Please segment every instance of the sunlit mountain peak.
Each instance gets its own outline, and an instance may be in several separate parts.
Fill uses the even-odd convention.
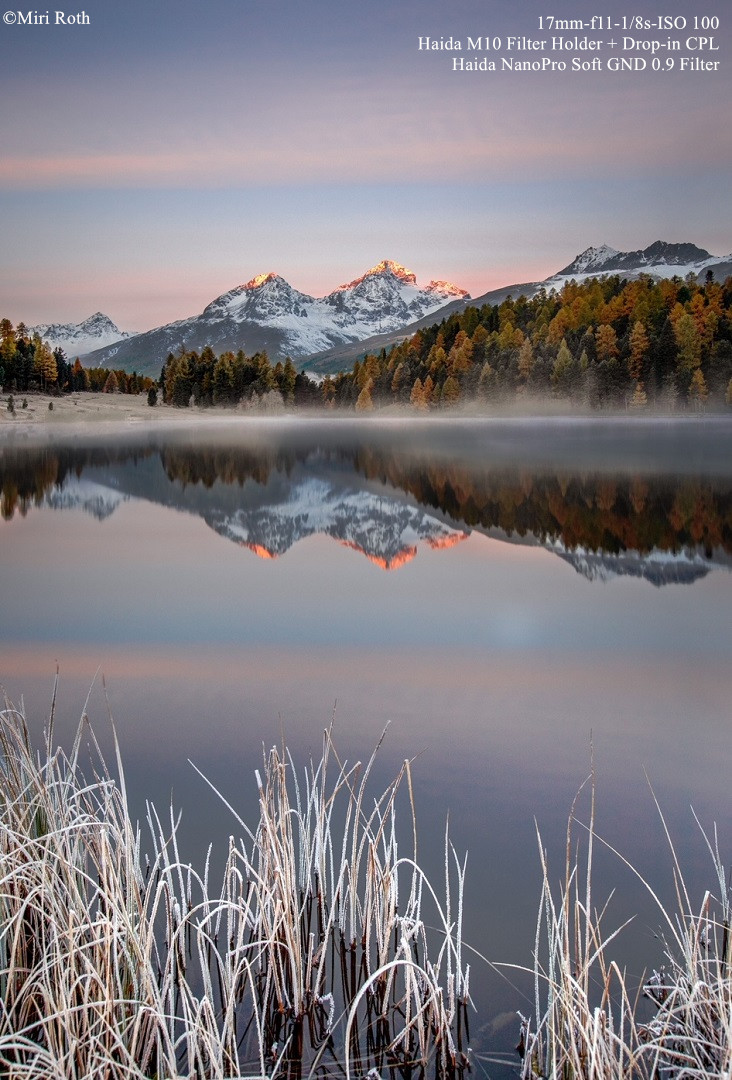
[[[275,281],[279,279],[279,275],[273,272],[267,272],[256,276],[253,278],[242,287],[245,289],[256,289],[261,287],[271,281]]]

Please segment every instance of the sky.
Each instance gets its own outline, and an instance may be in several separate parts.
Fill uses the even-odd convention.
[[[83,8],[40,8],[8,9],[0,26],[0,225],[0,314],[24,323],[76,322],[101,309],[123,330],[140,331],[198,313],[215,297],[263,272],[276,271],[302,292],[320,297],[388,257],[414,270],[420,283],[447,278],[477,296],[491,288],[548,277],[592,244],[633,251],[657,240],[694,243],[719,256],[732,251],[729,199],[732,152],[728,115],[732,92],[729,20],[719,0],[703,5],[668,0],[662,12],[676,28],[576,30],[570,24],[596,16],[614,23],[632,17],[614,0],[590,11],[585,1],[565,0],[555,12],[568,28],[547,28],[547,4],[420,0],[315,1],[159,0],[86,0]],[[567,63],[566,71],[453,71],[454,57],[496,61],[545,59]],[[646,70],[608,71],[609,58],[644,59]],[[420,39],[461,41],[462,49],[418,49]],[[572,64],[597,58],[603,70],[572,71]],[[693,27],[694,18],[719,18],[720,29]],[[468,50],[468,38],[490,39],[492,49]],[[583,39],[603,42],[599,49],[581,49]],[[658,19],[659,11],[639,8],[641,18]],[[718,67],[696,70],[681,57]],[[554,36],[572,47],[551,50]]]

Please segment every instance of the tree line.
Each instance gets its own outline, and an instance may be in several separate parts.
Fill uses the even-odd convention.
[[[620,408],[699,409],[732,405],[732,277],[718,284],[710,270],[702,284],[691,275],[656,281],[646,274],[630,281],[616,275],[565,284],[560,291],[541,289],[533,297],[508,298],[499,305],[471,306],[415,334],[389,350],[367,355],[349,371],[317,381],[297,369],[289,357],[272,365],[266,352],[225,352],[217,356],[209,344],[199,352],[183,348],[166,358],[159,380],[115,370],[83,368],[78,359],[71,365],[60,349],[53,350],[36,336],[30,339],[21,323],[14,331],[8,319],[0,323],[0,382],[9,390],[33,389],[147,391],[153,405],[159,388],[165,402],[176,407],[250,405],[266,409],[319,406],[365,412],[395,405],[424,412],[475,403],[499,406],[549,398],[587,409]]]
[[[52,349],[37,333],[31,335],[22,321],[15,328],[9,319],[3,318],[0,322],[0,388],[9,393],[39,391],[54,393],[98,392],[135,394],[157,392],[157,381],[149,377],[127,372],[123,369],[85,368],[77,357],[72,363],[61,348]]]
[[[164,402],[176,406],[232,406],[248,402],[272,408],[288,406],[323,404],[317,383],[302,372],[298,373],[291,357],[272,365],[266,352],[257,352],[249,357],[242,349],[236,353],[229,351],[217,356],[210,346],[205,346],[200,353],[182,348],[176,354],[170,353],[161,372],[160,381]]]
[[[710,273],[701,285],[691,276],[655,282],[649,275],[628,281],[616,276],[567,283],[559,292],[542,289],[532,298],[507,299],[501,304],[470,308],[416,334],[387,353],[367,356],[347,375],[336,377],[326,391],[337,405],[350,403],[365,410],[392,402],[427,410],[477,400],[489,403],[514,403],[531,396],[560,398],[588,408],[701,407],[707,403],[732,404],[732,278],[717,284]]]
[[[208,345],[200,354],[184,350],[168,356],[161,378],[165,401],[175,405],[216,405],[269,400],[282,405],[317,405],[364,412],[394,405],[425,411],[478,402],[488,405],[517,404],[532,397],[552,398],[585,408],[699,408],[732,404],[732,278],[717,284],[711,271],[702,285],[692,276],[656,281],[647,274],[630,281],[617,276],[566,283],[559,292],[540,289],[534,297],[507,298],[502,304],[473,306],[415,334],[389,350],[367,355],[348,372],[326,377],[319,383],[296,370],[291,358],[272,367],[266,353],[216,355]]]

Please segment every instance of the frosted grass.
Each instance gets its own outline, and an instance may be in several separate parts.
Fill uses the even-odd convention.
[[[455,1077],[467,1064],[468,969],[463,967],[460,934],[464,872],[446,838],[446,896],[439,897],[416,861],[416,829],[409,762],[385,791],[373,797],[369,783],[374,757],[363,767],[339,760],[330,729],[324,733],[322,757],[298,772],[286,749],[268,751],[258,774],[259,820],[253,830],[233,813],[241,834],[230,837],[222,878],[214,885],[210,853],[201,871],[181,861],[178,849],[178,822],[172,809],[164,816],[148,806],[149,858],[142,855],[142,833],[129,817],[122,761],[116,739],[113,776],[84,713],[70,753],[53,746],[53,708],[42,752],[32,748],[26,716],[7,701],[0,717],[2,845],[0,896],[0,1063],[12,1077],[201,1077],[359,1075],[372,1071],[422,1075],[429,1064],[439,1077]],[[397,812],[411,816],[412,852],[400,856],[397,841]],[[81,765],[90,744],[91,765]]]

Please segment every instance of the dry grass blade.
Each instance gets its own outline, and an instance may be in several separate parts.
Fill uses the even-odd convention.
[[[630,996],[625,975],[609,957],[611,944],[623,927],[607,934],[602,927],[605,910],[595,911],[592,899],[592,860],[595,841],[594,782],[589,825],[582,827],[575,817],[576,799],[568,826],[564,883],[557,898],[551,888],[546,858],[539,842],[544,885],[535,946],[535,1029],[530,1018],[521,1017],[520,1051],[522,1080],[544,1078],[582,1080],[696,1080],[732,1077],[732,982],[730,974],[729,892],[715,829],[714,843],[701,831],[713,861],[720,894],[716,899],[706,892],[696,915],[661,809],[655,801],[669,843],[678,909],[675,914],[666,910],[653,887],[614,848],[606,844],[643,884],[657,906],[667,931],[666,964],[649,979],[642,992],[656,1010],[650,1022],[642,1021],[639,995]],[[587,840],[582,865],[579,846],[574,850],[572,837],[575,826],[583,828]]]
[[[115,778],[109,771],[84,712],[70,756],[53,747],[55,691],[43,756],[34,753],[24,713],[8,703],[0,714],[0,855],[0,1071],[17,1078],[201,1078],[299,1076],[308,1069],[346,1075],[355,1062],[359,1070],[406,1070],[418,1078],[432,1061],[438,1077],[455,1077],[467,1064],[456,1017],[467,1005],[467,971],[462,971],[460,936],[464,866],[457,861],[456,926],[450,922],[451,899],[440,902],[416,863],[416,826],[408,763],[388,788],[374,798],[368,789],[373,756],[363,771],[340,762],[327,730],[320,762],[311,763],[299,779],[288,751],[270,751],[257,778],[260,814],[254,830],[237,818],[243,836],[231,841],[219,891],[212,891],[209,859],[200,875],[180,859],[178,821],[171,807],[168,821],[148,807],[152,861],[142,859],[140,831],[130,821],[120,749],[114,734]],[[415,859],[398,858],[397,825],[400,785],[406,775]],[[428,932],[422,909],[423,897],[429,899],[442,931]],[[89,742],[88,779],[82,767]]]

